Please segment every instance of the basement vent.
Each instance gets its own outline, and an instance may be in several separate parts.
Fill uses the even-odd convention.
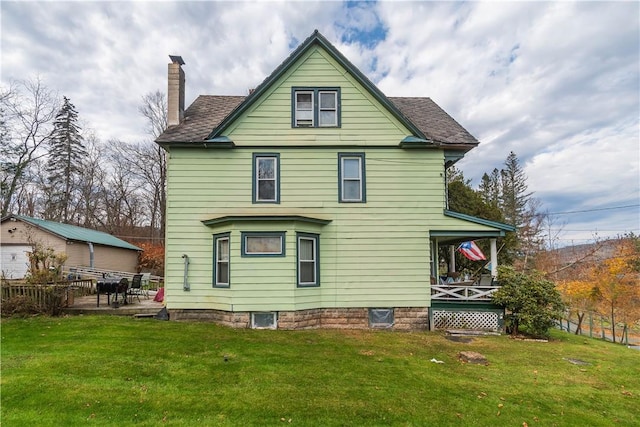
[[[374,328],[389,328],[393,327],[394,323],[394,312],[393,308],[370,308],[369,311],[369,327]]]
[[[277,313],[273,312],[257,312],[251,314],[251,327],[254,329],[277,329]]]

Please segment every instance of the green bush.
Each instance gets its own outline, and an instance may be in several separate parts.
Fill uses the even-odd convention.
[[[507,311],[505,320],[507,331],[514,335],[524,332],[537,337],[548,337],[550,328],[554,326],[556,321],[562,318],[565,307],[560,294],[557,290],[554,283],[544,278],[540,272],[534,271],[530,273],[517,272],[511,267],[500,267],[498,273],[498,281],[501,285],[500,289],[493,294],[492,300],[496,304],[504,307]]]

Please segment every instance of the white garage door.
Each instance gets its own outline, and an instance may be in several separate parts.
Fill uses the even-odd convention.
[[[26,252],[31,252],[31,247],[27,245],[28,246],[4,246],[0,247],[0,269],[5,278],[12,279],[19,279],[23,278],[28,270],[28,258]]]

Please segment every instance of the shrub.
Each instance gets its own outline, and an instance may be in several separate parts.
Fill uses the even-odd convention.
[[[31,315],[40,313],[40,310],[36,303],[30,298],[24,295],[16,295],[2,301],[2,312],[1,310],[2,317],[26,317]]]
[[[498,273],[498,281],[502,287],[494,293],[492,299],[495,304],[502,306],[507,310],[506,319],[507,330],[513,335],[519,334],[523,330],[534,336],[541,337],[548,337],[550,328],[554,326],[556,320],[561,319],[565,307],[560,294],[557,290],[554,283],[544,278],[541,273],[535,271],[531,273],[517,272],[511,267],[500,267]]]

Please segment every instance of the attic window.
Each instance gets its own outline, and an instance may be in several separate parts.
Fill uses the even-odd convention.
[[[313,118],[313,92],[301,91],[295,93],[295,125],[298,127],[313,127],[314,123]]]
[[[340,88],[292,88],[292,127],[340,127]]]

